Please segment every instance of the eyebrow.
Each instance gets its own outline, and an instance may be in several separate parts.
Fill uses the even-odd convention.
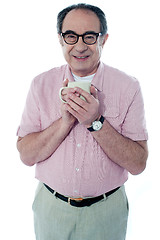
[[[82,34],[78,34],[75,32],[71,30],[67,30],[63,33],[68,34],[73,34],[80,35],[91,34],[95,34],[97,32],[93,31],[86,31],[86,32]]]
[[[76,34],[77,33],[71,30],[67,30],[63,33],[67,34],[72,33],[72,34]]]

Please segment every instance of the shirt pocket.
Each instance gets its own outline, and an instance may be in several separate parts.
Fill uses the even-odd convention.
[[[119,132],[121,133],[121,129],[123,121],[122,114],[121,116],[120,111],[118,107],[119,106],[111,106],[107,108],[105,109],[107,110],[105,110],[103,115],[104,117],[111,125],[112,126]]]
[[[109,107],[105,110],[104,114],[106,118],[116,118],[120,115],[119,108],[117,107],[111,106],[113,107]]]

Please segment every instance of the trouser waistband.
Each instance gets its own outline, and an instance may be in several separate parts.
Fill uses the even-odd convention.
[[[107,197],[116,192],[120,187],[118,187],[106,193],[103,195],[98,196],[96,197],[84,199],[83,198],[79,198],[75,199],[68,197],[62,195],[57,192],[55,194],[56,197],[64,201],[69,203],[71,206],[78,207],[83,207],[90,206],[95,203],[103,199],[104,199],[104,195]],[[43,185],[53,194],[55,191],[47,185],[45,184]]]

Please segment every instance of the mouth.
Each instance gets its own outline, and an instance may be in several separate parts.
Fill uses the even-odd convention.
[[[78,61],[86,61],[89,57],[89,55],[85,56],[72,56]]]

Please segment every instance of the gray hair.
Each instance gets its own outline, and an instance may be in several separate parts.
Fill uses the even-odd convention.
[[[59,12],[59,13],[57,17],[57,31],[59,35],[62,31],[62,28],[63,22],[66,16],[71,10],[76,9],[80,9],[89,10],[95,13],[99,19],[100,23],[100,30],[103,36],[104,35],[107,33],[107,22],[106,17],[103,11],[99,8],[95,6],[88,4],[82,3],[78,3],[80,4],[75,4],[68,7]]]

